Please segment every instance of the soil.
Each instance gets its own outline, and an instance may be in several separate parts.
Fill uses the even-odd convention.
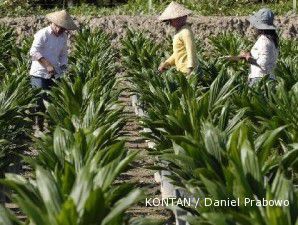
[[[81,27],[88,25],[92,28],[101,28],[111,35],[112,42],[117,45],[120,39],[125,35],[127,28],[136,30],[140,30],[148,32],[148,35],[154,38],[158,41],[163,40],[168,35],[173,34],[173,30],[165,24],[157,21],[157,16],[124,16],[115,16],[89,17],[87,16],[75,18],[76,23]],[[196,37],[205,40],[209,37],[224,32],[236,32],[242,35],[251,35],[251,30],[249,24],[248,17],[236,17],[238,16],[220,17],[194,16],[189,18],[189,22],[192,24],[192,28]],[[48,24],[44,16],[34,16],[30,17],[22,17],[12,18],[6,17],[0,18],[0,24],[4,24],[12,27],[16,30],[18,37],[28,36],[28,35],[32,36],[35,32]],[[284,38],[296,39],[298,32],[298,16],[288,16],[286,17],[277,17],[275,23]]]
[[[148,154],[148,145],[145,139],[142,138],[140,132],[142,131],[142,127],[140,126],[139,119],[135,114],[131,101],[131,93],[127,92],[123,92],[119,99],[124,107],[125,114],[128,116],[129,120],[123,130],[124,136],[127,138],[126,147],[131,150],[139,152],[138,153],[137,159],[132,163],[131,167],[128,171],[124,173],[118,178],[118,182],[126,182],[135,183],[137,187],[138,187],[145,191],[146,197],[151,198],[157,198],[161,199],[160,184],[156,183],[154,179],[154,171],[153,171],[145,167],[153,166],[155,161],[153,157]],[[145,205],[145,200],[141,202],[128,210],[127,214],[135,218],[145,217],[165,221],[165,224],[169,225],[174,224],[174,219],[173,215],[171,211],[163,207],[150,207]]]

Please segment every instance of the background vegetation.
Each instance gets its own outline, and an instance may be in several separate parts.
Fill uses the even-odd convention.
[[[151,14],[159,14],[171,0],[60,0],[56,1],[50,0],[2,0],[0,3],[0,16],[9,16],[32,15],[43,14],[48,11],[52,11],[55,7],[57,9],[68,8],[73,14],[80,15],[112,15],[123,14],[128,15]],[[260,8],[261,7],[268,7],[274,10],[277,14],[282,15],[286,14],[292,10],[292,0],[207,0],[209,1],[201,0],[176,0],[187,7],[195,11],[196,14],[203,15],[247,15]]]

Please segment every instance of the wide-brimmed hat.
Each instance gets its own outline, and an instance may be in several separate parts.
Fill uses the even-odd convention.
[[[190,15],[192,12],[191,10],[187,9],[183,6],[182,5],[175,2],[171,2],[164,11],[158,18],[161,21],[165,21],[182,17]]]
[[[271,10],[266,8],[263,8],[261,9],[249,18],[249,20],[252,26],[260,30],[275,30],[276,28],[276,26],[274,24],[274,14]]]
[[[69,14],[64,10],[60,11],[59,11],[47,14],[46,17],[49,21],[55,24],[68,30],[74,30],[78,29],[78,28]]]

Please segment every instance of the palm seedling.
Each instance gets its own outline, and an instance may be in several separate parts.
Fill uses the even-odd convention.
[[[34,94],[31,90],[28,81],[25,77],[19,77],[15,75],[5,76],[1,83],[0,88],[0,113],[1,145],[0,143],[1,149],[1,171],[12,162],[16,155],[21,153],[25,148],[28,144],[29,139],[28,138],[32,131],[32,122],[29,117],[30,110],[32,110],[33,106]],[[28,93],[25,96],[24,93]]]
[[[296,218],[293,212],[297,209],[296,195],[291,182],[277,171],[281,159],[278,155],[278,151],[272,152],[279,137],[279,133],[285,128],[283,127],[265,133],[259,136],[254,142],[255,150],[244,153],[241,157],[232,154],[239,154],[239,150],[233,153],[224,146],[229,145],[229,138],[239,131],[237,131],[241,126],[241,120],[245,111],[239,111],[239,114],[233,117],[234,113],[233,110],[226,111],[225,98],[234,93],[226,95],[224,91],[225,87],[219,88],[220,79],[219,77],[210,88],[210,95],[208,92],[192,104],[187,104],[187,108],[182,106],[183,99],[180,100],[180,104],[176,104],[176,110],[171,109],[172,103],[168,103],[168,114],[155,113],[159,118],[152,117],[151,110],[157,110],[160,106],[156,108],[152,105],[156,104],[157,95],[155,98],[155,102],[150,105],[148,116],[145,120],[145,126],[154,124],[155,128],[151,130],[153,134],[157,129],[167,139],[171,140],[173,144],[172,151],[168,151],[171,147],[167,146],[167,151],[162,151],[161,159],[169,163],[167,167],[172,173],[171,177],[175,185],[184,187],[195,196],[206,197],[212,196],[215,199],[225,199],[244,198],[244,196],[273,199],[280,199],[281,197],[276,193],[275,189],[285,181],[288,185],[281,194],[289,191],[289,197],[284,199],[289,199],[291,203],[291,210],[286,207],[277,210],[282,214],[282,219],[272,216],[268,218],[256,207],[251,210],[251,217],[246,218],[242,215],[248,211],[244,208],[242,213],[237,209],[223,221],[245,221],[248,223],[269,224],[273,221],[278,220],[283,220],[285,216],[290,212],[291,218],[287,220],[287,224],[294,224]],[[235,163],[243,163],[244,173],[250,173],[255,176],[257,172],[248,170],[259,168],[258,181],[263,182],[262,177],[267,177],[269,187],[272,183],[271,189],[266,188],[265,184],[255,184],[253,180],[250,182],[250,175],[232,175],[229,165]],[[207,213],[208,209],[200,208],[199,213],[204,216],[196,217],[196,219],[190,219],[191,224],[203,224],[207,222],[212,224],[222,221],[212,218],[216,213]],[[209,105],[210,111],[205,114],[185,114],[188,112],[203,112],[202,108],[207,110]],[[223,207],[218,211],[218,217],[231,209]],[[254,165],[248,168],[250,160],[255,160],[258,159],[258,166]],[[243,133],[252,135],[255,131],[251,128]],[[252,137],[246,136],[241,136],[243,141],[252,140]],[[225,113],[217,115],[217,104],[221,105],[219,112],[225,112]],[[213,127],[203,120],[210,121],[218,127]],[[241,183],[237,183],[234,179],[242,176]],[[270,216],[273,212],[270,208],[266,210]],[[157,145],[157,150],[162,150],[163,145]],[[156,136],[161,137],[160,133],[157,135],[151,134],[151,138]],[[153,140],[158,143],[160,139],[156,138]],[[234,171],[242,171],[238,167]],[[189,123],[188,118],[191,122],[197,121],[197,123]],[[253,159],[240,158],[245,156]],[[160,123],[162,117],[165,122]],[[181,112],[177,111],[181,106]],[[239,193],[236,191],[243,188]],[[220,89],[217,92],[215,87]],[[233,90],[231,87],[226,90]],[[178,86],[183,87],[182,83]],[[240,138],[238,135],[235,140]],[[211,211],[216,210],[213,207]],[[206,216],[207,219],[202,219]]]
[[[36,180],[27,180],[17,175],[7,175],[6,179],[3,183],[12,188],[16,193],[14,200],[28,216],[28,219],[37,225],[55,224],[59,225],[72,224],[112,224],[116,225],[120,224],[124,224],[124,210],[140,199],[141,191],[136,189],[134,191],[129,185],[125,184],[110,188],[105,190],[101,186],[106,185],[109,179],[102,180],[112,175],[110,170],[104,168],[93,171],[90,167],[95,167],[91,164],[84,167],[76,173],[69,166],[64,173],[58,173],[59,177],[41,167],[36,167]],[[106,175],[101,177],[98,175]]]
[[[249,89],[237,75],[227,65],[220,68],[215,66],[212,73],[216,76],[215,80],[210,82],[206,87],[203,82],[194,82],[193,76],[187,79],[183,76],[173,75],[171,71],[164,76],[156,77],[154,72],[149,69],[139,66],[139,70],[146,79],[136,79],[136,74],[132,74],[134,81],[134,89],[146,103],[147,114],[143,119],[143,126],[151,129],[145,136],[157,144],[154,152],[162,162],[167,162],[167,167],[160,166],[160,169],[172,171],[170,177],[176,186],[184,189],[196,197],[210,197],[214,199],[243,199],[247,196],[252,199],[287,199],[290,203],[290,207],[251,207],[249,210],[242,205],[238,207],[200,207],[196,210],[188,209],[194,215],[187,220],[192,224],[266,224],[296,224],[297,216],[294,212],[297,210],[297,191],[294,186],[296,177],[296,135],[293,129],[295,123],[295,97],[296,83],[289,72],[288,81],[291,95],[286,92],[284,85],[277,86],[276,90],[269,84],[262,85],[259,89]],[[223,45],[223,54],[229,54],[236,50],[235,55],[243,47],[240,38],[238,42],[229,43],[230,49]],[[217,46],[219,52],[222,43],[218,40]],[[207,66],[211,66],[206,62],[206,73],[211,73]],[[286,108],[291,109],[285,113]]]
[[[159,45],[155,43],[150,39],[146,37],[143,33],[130,30],[127,30],[127,34],[126,38],[122,40],[122,47],[121,52],[122,56],[123,64],[128,71],[136,72],[130,74],[135,74],[135,73],[139,74],[141,68],[152,69],[157,69],[160,62],[159,59],[162,54],[158,51],[160,47]]]
[[[0,72],[2,73],[8,70],[10,66],[12,52],[15,47],[16,40],[16,36],[13,29],[3,25],[0,25],[0,53],[0,68],[1,68]]]
[[[64,126],[71,130],[76,130],[80,128],[88,128],[93,130],[106,125],[113,127],[112,124],[119,125],[118,130],[120,130],[124,124],[124,119],[122,116],[122,108],[117,103],[117,99],[120,93],[120,91],[107,88],[105,85],[109,86],[109,83],[96,86],[96,78],[90,80],[84,85],[80,77],[76,77],[73,84],[69,79],[65,79],[60,82],[58,87],[53,89],[50,95],[50,102],[46,104],[49,118],[55,124],[59,124]]]
[[[297,61],[298,55],[298,41],[296,40],[281,39],[280,41],[280,45],[279,47],[280,51],[280,55],[279,57],[283,59],[286,58],[292,58],[292,59]]]
[[[291,89],[298,81],[298,67],[296,62],[295,59],[289,57],[287,58],[283,58],[279,60],[277,67],[275,71],[277,78],[282,78],[286,88],[287,88],[287,90]]]
[[[103,84],[115,79],[115,75],[116,69],[114,60],[116,54],[115,50],[111,47],[108,35],[101,30],[97,30],[91,31],[90,27],[81,31],[75,36],[74,45],[74,49],[70,58],[71,63],[70,74],[75,74],[76,76],[80,76],[84,83],[87,80],[96,76],[99,78],[98,83]]]
[[[126,209],[142,198],[142,192],[138,189],[134,189],[133,184],[115,182],[120,173],[124,172],[130,162],[134,159],[136,152],[129,152],[124,147],[124,142],[119,140],[119,133],[124,124],[122,109],[116,102],[120,92],[116,87],[117,82],[113,73],[109,74],[103,71],[106,67],[109,73],[114,71],[112,66],[105,64],[101,67],[101,71],[97,71],[96,65],[88,71],[84,64],[84,53],[75,63],[82,66],[82,73],[75,76],[66,77],[56,84],[50,93],[50,101],[46,103],[48,117],[52,122],[49,127],[51,132],[36,140],[35,147],[39,153],[36,158],[24,158],[35,170],[32,178],[26,179],[20,176],[8,174],[2,183],[11,188],[15,193],[12,198],[26,215],[29,221],[37,225],[55,224],[59,225],[72,224],[95,224],[127,224],[129,218],[124,213]],[[8,212],[2,209],[0,224],[4,221],[16,224],[22,224]],[[92,60],[99,59],[104,53],[93,52],[94,56],[90,56]],[[131,224],[147,224],[141,221],[135,220]],[[89,77],[83,77],[84,73]],[[151,220],[147,223],[153,224]]]
[[[274,106],[273,111],[276,115],[277,121],[286,126],[287,126],[287,133],[289,136],[289,140],[292,142],[297,142],[298,140],[297,132],[298,126],[297,109],[296,105],[298,102],[298,92],[297,83],[288,91],[285,87],[285,82],[281,81],[277,87],[276,92],[273,96],[274,100]]]
[[[243,38],[238,35],[234,35],[229,33],[225,33],[218,35],[219,36],[209,38],[211,46],[212,46],[214,56],[236,55],[239,55],[241,51],[245,51],[245,50],[249,49],[250,44],[249,44],[248,40],[247,40]]]
[[[219,148],[224,150],[228,160],[225,167],[222,162],[221,166],[224,166],[224,176],[218,177],[216,173],[210,173],[210,169],[201,169],[197,171],[202,183],[205,188],[198,190],[197,194],[205,196],[205,194],[213,199],[240,199],[240,204],[235,207],[199,207],[198,212],[201,216],[194,216],[189,219],[190,224],[229,224],[233,223],[246,224],[295,224],[297,219],[295,212],[297,209],[297,191],[294,187],[291,180],[283,173],[281,169],[277,171],[273,177],[265,175],[266,169],[260,161],[258,155],[258,151],[253,149],[253,145],[249,136],[249,130],[243,126],[240,129],[233,132],[228,140],[226,147]],[[257,206],[254,204],[247,206],[244,202],[245,197],[255,200],[288,200],[288,206]],[[210,141],[217,145],[211,138]],[[266,143],[263,147],[268,147]],[[223,177],[226,183],[223,183]]]

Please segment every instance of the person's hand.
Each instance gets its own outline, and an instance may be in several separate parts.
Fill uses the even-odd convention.
[[[159,67],[158,66],[158,71],[161,73],[165,72],[167,69],[166,65],[164,64],[166,63],[161,63]]]
[[[188,75],[192,73],[193,72],[193,68],[191,67],[189,68],[187,68],[187,73]]]
[[[51,65],[50,64],[46,66],[46,69],[48,73],[50,76],[54,76],[56,73],[55,68]]]
[[[243,59],[247,61],[250,61],[248,60],[252,57],[250,52],[241,52],[239,56]]]
[[[48,73],[51,77],[55,75],[56,73],[55,69],[51,63],[43,57],[38,60],[44,67],[47,71]]]

